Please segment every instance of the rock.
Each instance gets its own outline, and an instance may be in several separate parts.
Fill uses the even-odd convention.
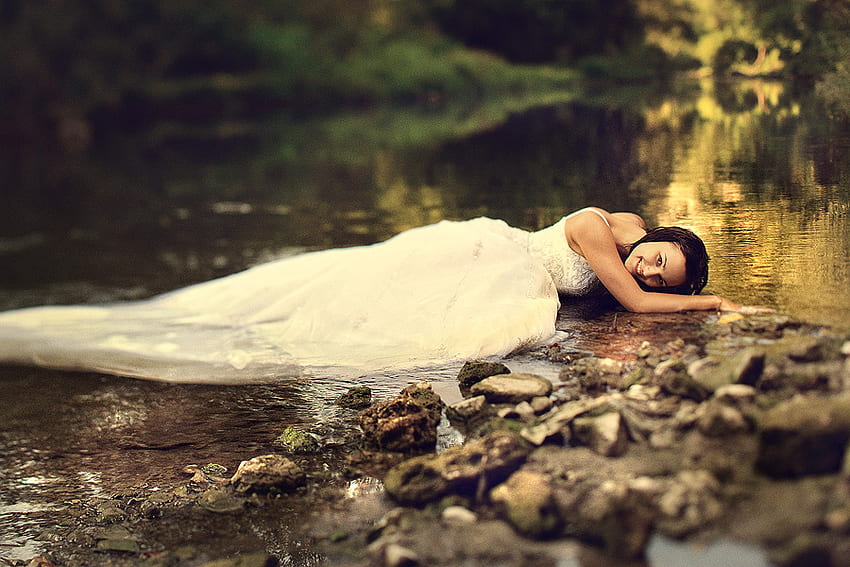
[[[255,553],[249,553],[241,554],[236,557],[221,559],[204,563],[199,567],[277,567],[280,563],[276,557],[263,552],[257,552]]]
[[[207,463],[200,468],[200,471],[205,475],[209,477],[222,478],[226,475],[228,469],[222,465],[214,463]]]
[[[604,456],[613,457],[621,456],[626,451],[628,440],[624,422],[619,412],[609,412],[598,416],[578,417],[572,423],[572,430],[573,438],[590,448],[595,452]]]
[[[546,396],[539,396],[532,398],[529,402],[534,413],[539,415],[544,413],[549,410],[553,407],[554,403],[550,397]]]
[[[446,411],[447,417],[452,420],[462,422],[467,422],[482,414],[487,403],[486,398],[482,395],[464,399],[457,402],[448,407]]]
[[[242,499],[235,497],[228,492],[219,488],[213,488],[203,493],[198,502],[199,506],[208,511],[219,513],[232,513],[242,511],[245,502]]]
[[[457,505],[453,505],[445,508],[441,514],[441,517],[444,522],[451,524],[473,524],[477,522],[478,518],[477,514],[465,507]]]
[[[748,385],[755,386],[760,378],[765,366],[765,353],[758,349],[752,348],[748,348],[734,356],[729,360],[728,368],[730,383],[744,384]],[[727,365],[721,365],[722,368]]]
[[[789,478],[837,472],[841,469],[850,436],[850,394],[827,398],[807,398],[799,397],[780,404],[764,413],[758,420],[759,440],[758,469],[772,477]]]
[[[503,364],[494,362],[480,361],[468,361],[463,366],[459,372],[457,379],[462,390],[467,389],[478,382],[488,377],[501,374],[509,374],[510,370]]]
[[[718,519],[723,514],[723,506],[719,499],[720,491],[720,484],[710,472],[702,470],[684,470],[679,472],[664,492],[660,496],[656,504],[661,515],[657,520],[658,527],[672,537],[681,538],[697,530]]]
[[[488,377],[473,385],[469,391],[474,395],[484,395],[489,403],[518,403],[542,396],[548,396],[552,391],[552,383],[543,377],[532,374],[518,373],[513,373]]]
[[[553,490],[547,478],[542,474],[520,470],[511,475],[505,482],[495,487],[490,494],[491,501],[504,510],[508,520],[521,534],[534,538],[542,538],[554,535],[560,530],[561,526],[558,510],[553,498]]]
[[[398,397],[390,401],[377,403],[361,412],[359,421],[365,435],[384,450],[405,452],[405,451],[434,449],[437,439],[437,426],[440,422],[443,403],[427,382],[411,386],[402,391]]]
[[[497,413],[498,416],[503,418],[516,419],[527,423],[533,421],[536,416],[535,412],[530,403],[523,401],[518,404],[500,409]]]
[[[353,409],[361,409],[367,407],[371,404],[372,392],[369,387],[362,386],[360,387],[354,387],[350,389],[345,393],[339,396],[334,403],[342,407]]]
[[[743,384],[730,384],[719,387],[714,393],[714,398],[724,403],[730,403],[751,402],[755,399],[758,392],[754,387]]]
[[[577,380],[583,390],[587,392],[601,392],[610,389],[624,389],[627,385],[628,377],[623,374],[623,363],[609,358],[588,357],[576,360],[562,369],[559,377],[561,381]]]
[[[539,424],[525,427],[521,430],[522,437],[535,445],[540,445],[552,438],[557,438],[564,443],[568,442],[571,438],[570,423],[578,416],[604,406],[608,404],[608,399],[603,396],[598,398],[573,401],[564,403],[556,410],[545,416]]]
[[[280,455],[271,454],[256,457],[246,461],[242,461],[230,481],[235,491],[241,493],[246,493],[250,492],[261,493],[272,491],[279,491],[286,492],[305,484],[306,478],[305,474],[297,464]]]
[[[677,359],[670,359],[659,364],[654,371],[654,375],[658,385],[665,391],[671,394],[701,402],[709,397],[711,390],[699,381],[695,380],[690,376],[684,363]]]
[[[320,437],[317,435],[289,426],[276,438],[276,443],[282,446],[290,452],[295,453],[313,453],[318,452],[321,448]]]
[[[748,432],[752,430],[752,425],[741,412],[738,408],[714,400],[710,400],[700,406],[699,415],[696,423],[697,427],[704,435],[711,436],[724,436],[728,435]]]
[[[602,545],[607,553],[614,557],[632,560],[642,556],[653,530],[656,513],[646,501],[646,497],[639,492],[630,488],[627,483],[608,480],[599,484],[591,483],[582,487],[577,487],[578,494],[566,495],[556,494],[560,515],[567,522],[566,531]]]
[[[423,381],[408,386],[402,390],[399,397],[407,398],[411,399],[424,408],[432,412],[440,413],[445,405],[440,397],[432,388],[429,382]]]
[[[386,567],[414,567],[420,564],[418,555],[412,550],[395,543],[389,543],[384,550],[384,563]]]
[[[119,538],[121,539],[107,539],[98,541],[96,547],[97,551],[119,552],[132,553],[138,553],[140,549],[139,543],[131,539]]]
[[[423,504],[451,494],[464,496],[476,501],[492,486],[501,482],[527,458],[530,448],[515,434],[504,431],[497,431],[483,438],[470,442],[463,446],[452,447],[436,455],[424,455],[406,460],[391,468],[385,476],[384,485],[388,494],[400,504]]]

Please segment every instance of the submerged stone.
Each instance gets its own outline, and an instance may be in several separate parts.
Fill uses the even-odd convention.
[[[320,436],[289,426],[277,437],[276,442],[281,445],[289,451],[295,453],[313,453],[321,450]]]
[[[345,393],[339,396],[334,403],[342,407],[353,409],[361,409],[367,407],[371,404],[372,392],[369,387],[362,386],[360,387],[354,387],[350,389]]]
[[[131,539],[118,538],[116,539],[107,539],[98,541],[96,545],[96,550],[99,551],[120,552],[131,553],[138,553],[140,549],[139,543]]]
[[[236,492],[244,493],[251,492],[262,493],[275,490],[280,491],[289,491],[305,484],[306,478],[305,474],[299,466],[287,458],[280,455],[271,454],[256,457],[246,461],[241,462],[230,482]]]

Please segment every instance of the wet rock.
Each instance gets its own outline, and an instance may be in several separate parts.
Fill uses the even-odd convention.
[[[474,395],[484,395],[489,403],[518,403],[542,396],[548,396],[552,391],[552,383],[543,377],[532,374],[520,373],[513,373],[488,377],[473,385],[469,391]]]
[[[683,362],[677,359],[670,359],[659,364],[654,371],[654,378],[659,386],[668,393],[700,402],[708,398],[712,391],[705,385],[699,381],[693,379],[688,372],[687,368]]]
[[[500,409],[497,413],[498,416],[503,418],[514,419],[525,422],[530,422],[534,420],[536,416],[536,413],[530,403],[523,401],[518,404]]]
[[[393,451],[429,450],[435,447],[437,439],[437,426],[440,421],[443,404],[439,397],[426,382],[405,388],[398,397],[390,401],[377,403],[361,412],[359,421],[365,435],[382,449]]]
[[[339,396],[334,403],[342,407],[353,409],[361,409],[367,407],[371,404],[372,392],[369,387],[362,386],[360,387],[354,387],[350,389],[345,393]]]
[[[138,553],[141,550],[138,542],[131,539],[122,539],[107,539],[98,541],[95,549],[98,551],[113,552]]]
[[[567,531],[603,547],[610,556],[631,560],[642,556],[651,535],[657,513],[640,492],[630,488],[627,483],[610,480],[575,487],[571,495],[563,492],[555,493],[561,517],[565,519]]]
[[[449,524],[473,524],[478,521],[478,516],[466,507],[457,505],[452,505],[445,508],[441,514],[441,517],[443,521]]]
[[[562,369],[559,377],[561,381],[576,380],[585,392],[602,392],[611,389],[624,389],[630,381],[629,377],[623,373],[623,363],[609,358],[600,358],[592,356],[576,360]]]
[[[419,558],[415,551],[395,543],[389,543],[384,550],[384,565],[387,567],[414,567],[421,564]]]
[[[487,403],[485,396],[481,395],[461,400],[449,406],[446,411],[447,417],[452,420],[464,423],[472,420],[483,412]]]
[[[780,478],[833,473],[841,469],[850,436],[850,396],[844,395],[827,398],[806,398],[800,397],[781,403],[763,414],[759,420],[759,450],[757,466],[761,471],[771,476]]]
[[[503,364],[494,362],[480,361],[468,361],[462,367],[457,377],[461,390],[468,389],[485,378],[496,375],[503,374],[509,374],[510,370]]]
[[[235,497],[227,491],[219,488],[213,488],[203,493],[199,499],[198,504],[204,509],[212,512],[221,513],[232,513],[241,511],[244,506],[244,501],[240,498]]]
[[[596,416],[578,417],[572,423],[573,438],[579,442],[589,447],[595,452],[604,456],[613,457],[621,456],[626,451],[628,440],[624,422],[619,412],[611,412]]]
[[[423,381],[408,386],[401,391],[400,396],[410,398],[424,408],[432,412],[440,413],[445,405],[440,397],[432,388],[430,383]]]
[[[539,415],[548,411],[553,407],[554,403],[550,397],[546,396],[539,396],[531,399],[529,403],[534,413]]]
[[[126,519],[127,515],[126,511],[113,502],[109,501],[98,503],[97,510],[97,519],[99,523],[106,524],[111,524],[120,522]]]
[[[280,455],[271,454],[256,457],[246,461],[242,461],[230,481],[235,491],[239,493],[263,493],[273,491],[287,492],[304,485],[306,480],[305,474],[299,466],[287,458]]]
[[[714,393],[714,398],[723,403],[731,403],[735,404],[752,402],[756,397],[758,392],[754,387],[743,384],[729,384],[718,388]]]
[[[225,476],[228,471],[228,469],[222,465],[214,463],[207,463],[200,468],[201,472],[209,477],[222,478]]]
[[[816,362],[836,359],[840,356],[843,341],[840,337],[826,336],[820,337],[795,337],[793,341],[787,348],[787,355],[789,359],[798,362]]]
[[[294,453],[314,453],[321,450],[321,439],[318,435],[289,426],[276,438],[276,443],[282,446],[288,451]]]
[[[711,436],[723,436],[748,432],[752,430],[752,425],[739,409],[735,407],[713,399],[703,404],[699,410],[699,416],[696,423],[697,427],[704,435]]]
[[[688,370],[694,380],[698,382],[712,392],[723,386],[731,384],[744,384],[752,386],[757,384],[761,377],[764,370],[766,355],[763,350],[754,348],[747,348],[730,358],[719,361],[713,358],[708,358],[699,360],[689,366]]]
[[[607,405],[608,401],[606,396],[594,399],[584,399],[564,403],[558,409],[551,412],[538,424],[525,427],[521,430],[521,435],[528,441],[535,445],[540,445],[551,439],[556,439],[564,443],[568,442],[571,436],[569,425],[576,417]]]
[[[544,475],[533,472],[519,470],[510,476],[507,481],[495,487],[490,494],[491,501],[503,509],[508,520],[520,533],[533,538],[542,538],[554,535],[560,530],[561,526],[558,510],[553,498],[553,490],[548,480]]]
[[[720,500],[721,484],[710,472],[702,470],[682,470],[670,483],[658,499],[657,504],[660,515],[657,521],[658,527],[668,535],[678,538],[685,536],[720,518],[724,509]]]
[[[452,447],[436,455],[424,455],[406,460],[390,469],[384,480],[385,489],[389,495],[401,504],[419,504],[431,502],[447,495],[454,494],[477,500],[491,487],[501,482],[527,458],[529,448],[518,435],[498,430],[483,438],[470,442],[463,446]]]
[[[280,563],[276,557],[263,552],[249,553],[241,554],[236,557],[221,559],[205,563],[199,567],[277,567]]]

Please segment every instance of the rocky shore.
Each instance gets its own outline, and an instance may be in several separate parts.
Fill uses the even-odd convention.
[[[85,508],[82,520],[61,532],[52,551],[29,562],[32,567],[56,565],[201,565],[212,567],[288,564],[402,567],[416,565],[652,565],[648,552],[658,540],[707,548],[719,540],[749,545],[773,565],[850,565],[850,347],[847,336],[776,315],[729,315],[697,325],[689,340],[642,341],[619,349],[617,358],[554,344],[530,355],[559,369],[557,381],[512,368],[512,361],[469,361],[456,377],[461,396],[446,403],[427,382],[413,383],[392,399],[373,402],[367,389],[355,389],[336,400],[349,414],[351,428],[329,434],[290,427],[283,430],[268,452],[245,461],[233,472],[213,464],[187,467],[171,491],[117,494]],[[227,531],[237,518],[252,517],[255,525],[271,525],[298,502],[311,508],[310,518],[291,538],[313,551],[295,560],[268,547],[230,557],[189,545],[178,546],[165,532],[175,524],[243,537],[239,530]],[[333,451],[342,466],[330,471],[321,457]]]

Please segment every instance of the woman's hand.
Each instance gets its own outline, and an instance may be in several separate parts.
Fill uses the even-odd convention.
[[[736,312],[741,310],[742,306],[739,305],[723,297],[717,296],[720,301],[719,302],[717,308],[718,311],[732,312]]]

